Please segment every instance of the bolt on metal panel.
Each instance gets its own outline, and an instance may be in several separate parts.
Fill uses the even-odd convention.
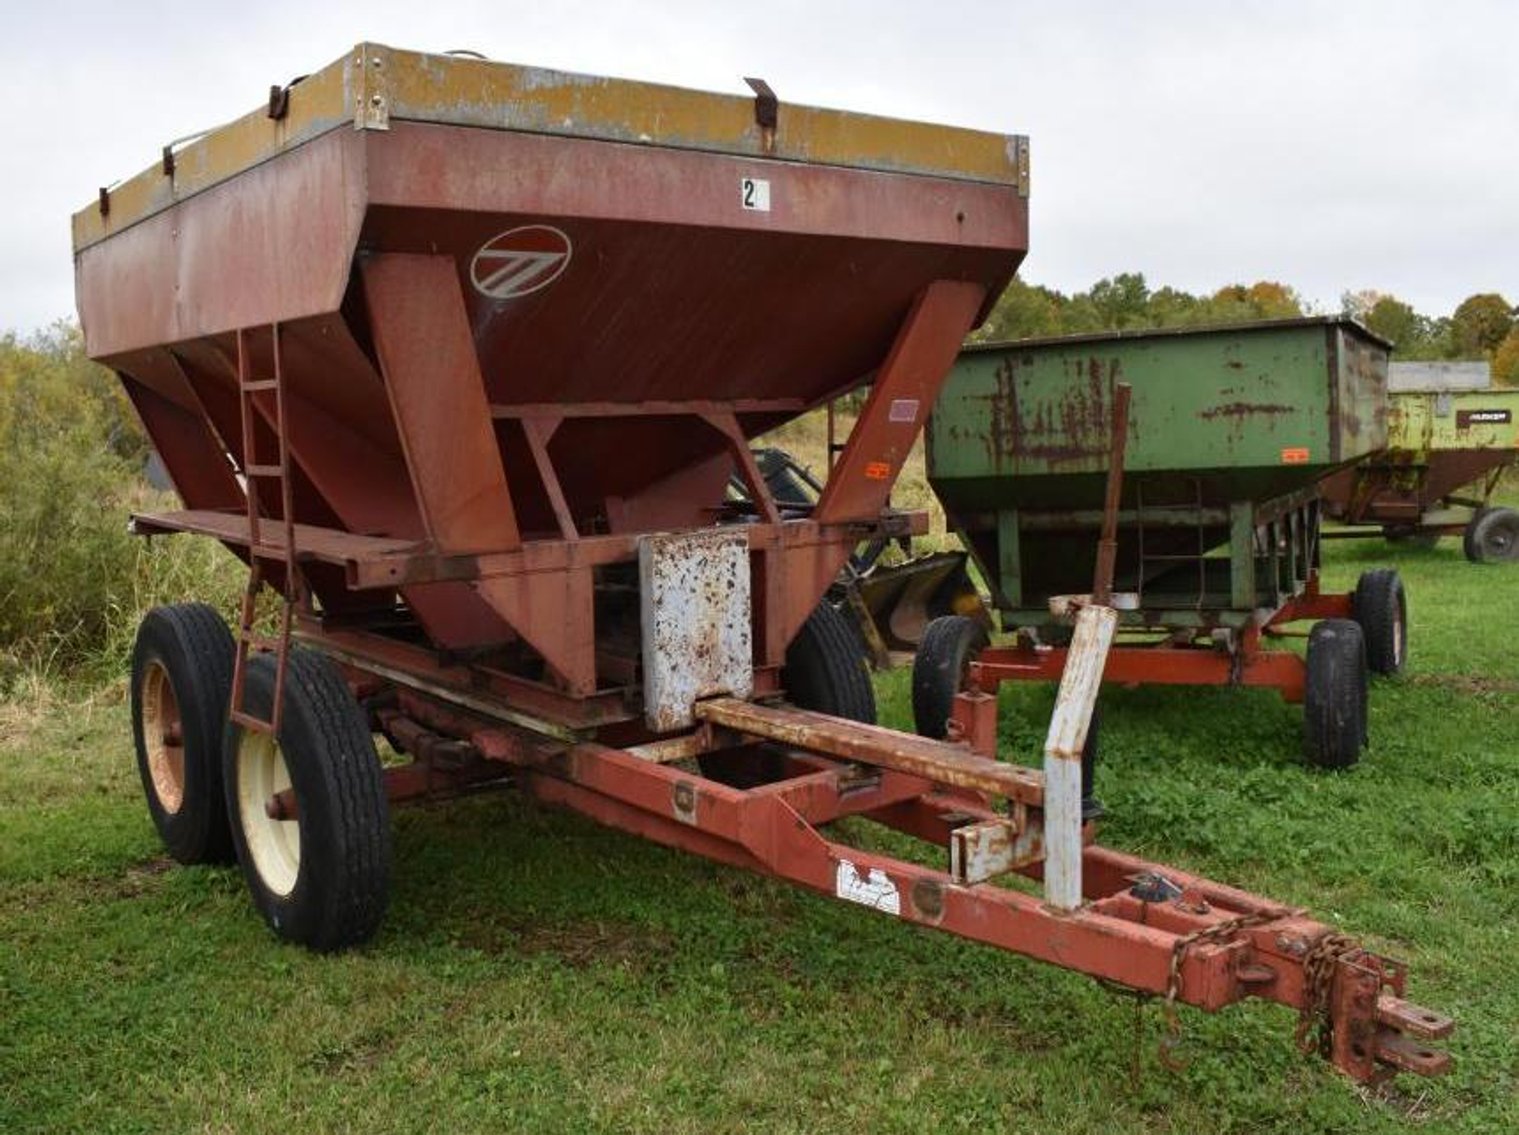
[[[747,699],[753,692],[751,589],[748,537],[741,529],[644,536],[639,543],[642,652],[646,724],[659,733],[694,725],[694,706],[697,700],[722,693]]]

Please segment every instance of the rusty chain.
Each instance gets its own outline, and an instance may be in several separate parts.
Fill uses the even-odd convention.
[[[1175,1003],[1182,987],[1181,972],[1186,953],[1195,945],[1223,941],[1244,930],[1301,914],[1301,909],[1267,908],[1219,922],[1193,931],[1178,938],[1174,944],[1170,962],[1168,983],[1163,1003],[1163,1011],[1166,1023],[1166,1034],[1159,1043],[1159,1057],[1162,1064],[1173,1071],[1180,1070],[1185,1064],[1174,1054],[1181,1042],[1181,1026]]]
[[[1299,1049],[1305,1053],[1317,1052],[1327,1055],[1331,1039],[1331,997],[1336,966],[1342,961],[1364,952],[1358,941],[1346,935],[1328,931],[1315,942],[1303,959],[1304,987],[1295,1039]]]

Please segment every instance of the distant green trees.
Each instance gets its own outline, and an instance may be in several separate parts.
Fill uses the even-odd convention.
[[[1500,293],[1477,293],[1463,300],[1449,316],[1432,317],[1415,312],[1412,306],[1388,294],[1370,291],[1345,294],[1342,303],[1343,309],[1395,344],[1396,358],[1415,360],[1461,359],[1468,360],[1487,359],[1491,364],[1495,383],[1519,386],[1519,324],[1516,320],[1516,310]]]
[[[1123,273],[1099,281],[1087,290],[1070,294],[1015,278],[981,329],[973,337],[976,341],[1081,334],[1151,328],[1192,326],[1299,317],[1312,313],[1295,289],[1275,281],[1227,285],[1210,294],[1196,295],[1168,286],[1152,290],[1141,273]],[[1395,345],[1395,357],[1409,360],[1490,359],[1495,382],[1519,386],[1519,312],[1497,293],[1473,294],[1447,316],[1430,317],[1389,293],[1368,290],[1343,294],[1340,313],[1357,319]]]
[[[1204,297],[1170,287],[1151,290],[1142,273],[1124,273],[1097,282],[1089,290],[1069,295],[1015,278],[976,337],[981,340],[1031,337],[1297,317],[1306,314],[1305,305],[1294,289],[1274,281],[1230,285]]]

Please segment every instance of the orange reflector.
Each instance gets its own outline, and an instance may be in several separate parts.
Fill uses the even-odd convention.
[[[892,470],[890,464],[885,462],[870,462],[865,467],[864,473],[868,479],[877,480],[885,480],[890,478]]]
[[[1310,460],[1310,451],[1308,447],[1289,447],[1281,449],[1281,462],[1285,464],[1307,464]]]

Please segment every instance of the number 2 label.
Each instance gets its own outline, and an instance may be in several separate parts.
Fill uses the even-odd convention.
[[[742,207],[747,210],[769,212],[771,208],[770,203],[770,184],[768,180],[748,178],[742,178],[740,182]]]

